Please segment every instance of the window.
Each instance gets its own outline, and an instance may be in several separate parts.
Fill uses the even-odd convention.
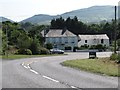
[[[85,40],[85,43],[87,43],[87,40]]]
[[[101,41],[102,45],[104,41],[102,38]]]

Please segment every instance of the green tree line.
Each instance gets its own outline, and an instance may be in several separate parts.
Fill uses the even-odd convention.
[[[0,31],[0,32],[2,39],[2,49],[1,53],[4,54],[8,53],[19,54],[42,54],[43,49],[44,49],[44,53],[48,51],[44,48],[43,47],[44,38],[42,37],[41,32],[46,26],[44,25],[31,25],[33,24],[26,22],[28,23],[21,23],[21,24],[13,22],[7,21],[2,23],[2,27]]]
[[[92,23],[86,24],[81,21],[80,22],[76,16],[73,18],[68,17],[67,19],[63,19],[62,17],[56,19],[52,19],[51,22],[51,27],[49,28],[55,29],[53,28],[58,29],[67,29],[71,31],[72,32],[77,35],[80,34],[107,34],[110,39],[111,40],[109,41],[114,40],[115,32],[114,33],[115,29],[114,31],[115,25],[115,21],[113,20],[110,21],[112,22],[103,21],[99,23]],[[120,22],[116,21],[118,22],[117,27],[117,39],[120,39]]]

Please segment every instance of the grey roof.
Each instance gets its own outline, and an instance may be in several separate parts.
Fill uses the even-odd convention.
[[[107,35],[105,34],[102,34],[98,35],[79,35],[79,38],[82,39],[87,39],[85,40],[92,39],[109,39]]]
[[[77,36],[71,32],[67,30],[57,29],[51,29],[47,31],[46,36],[47,37],[68,37],[69,36],[70,37]],[[44,37],[44,30],[41,32]]]

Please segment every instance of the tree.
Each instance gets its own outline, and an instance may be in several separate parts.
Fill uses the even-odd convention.
[[[29,48],[32,52],[32,54],[36,55],[34,54],[40,54],[39,47],[40,49],[40,44],[38,39],[36,38],[35,37],[32,41],[32,42]]]
[[[51,48],[52,50],[53,46],[51,43],[47,43],[46,46],[46,48],[50,50]]]
[[[28,49],[31,44],[32,40],[27,34],[23,33],[21,33],[17,39],[17,43],[18,41],[17,45],[19,49]]]
[[[2,53],[4,56],[7,51],[7,39],[5,34],[3,33],[5,32],[1,32],[2,36]]]

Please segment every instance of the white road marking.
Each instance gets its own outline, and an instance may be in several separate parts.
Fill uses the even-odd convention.
[[[33,62],[26,65],[28,66],[25,66],[25,63],[23,61],[22,66],[27,69],[28,69],[32,72],[36,74],[40,74],[39,73],[32,69],[31,70],[30,64],[34,63],[34,62],[38,62],[36,61]],[[59,81],[54,79],[47,76],[45,76],[43,75],[42,77],[47,79],[58,83],[59,82],[61,81]],[[68,85],[72,88],[77,88],[74,86],[72,86]],[[67,84],[66,83],[66,85],[67,85]]]
[[[28,69],[27,65],[26,67],[25,65],[24,68]]]
[[[30,70],[30,66],[26,66],[29,68]]]
[[[36,74],[40,74],[39,73],[31,69],[30,70],[30,71]]]
[[[45,78],[55,82],[59,82],[59,81],[51,78],[47,76],[42,76]]]
[[[22,63],[22,66],[24,66],[24,63]]]
[[[77,87],[71,86],[71,88],[75,88]]]

